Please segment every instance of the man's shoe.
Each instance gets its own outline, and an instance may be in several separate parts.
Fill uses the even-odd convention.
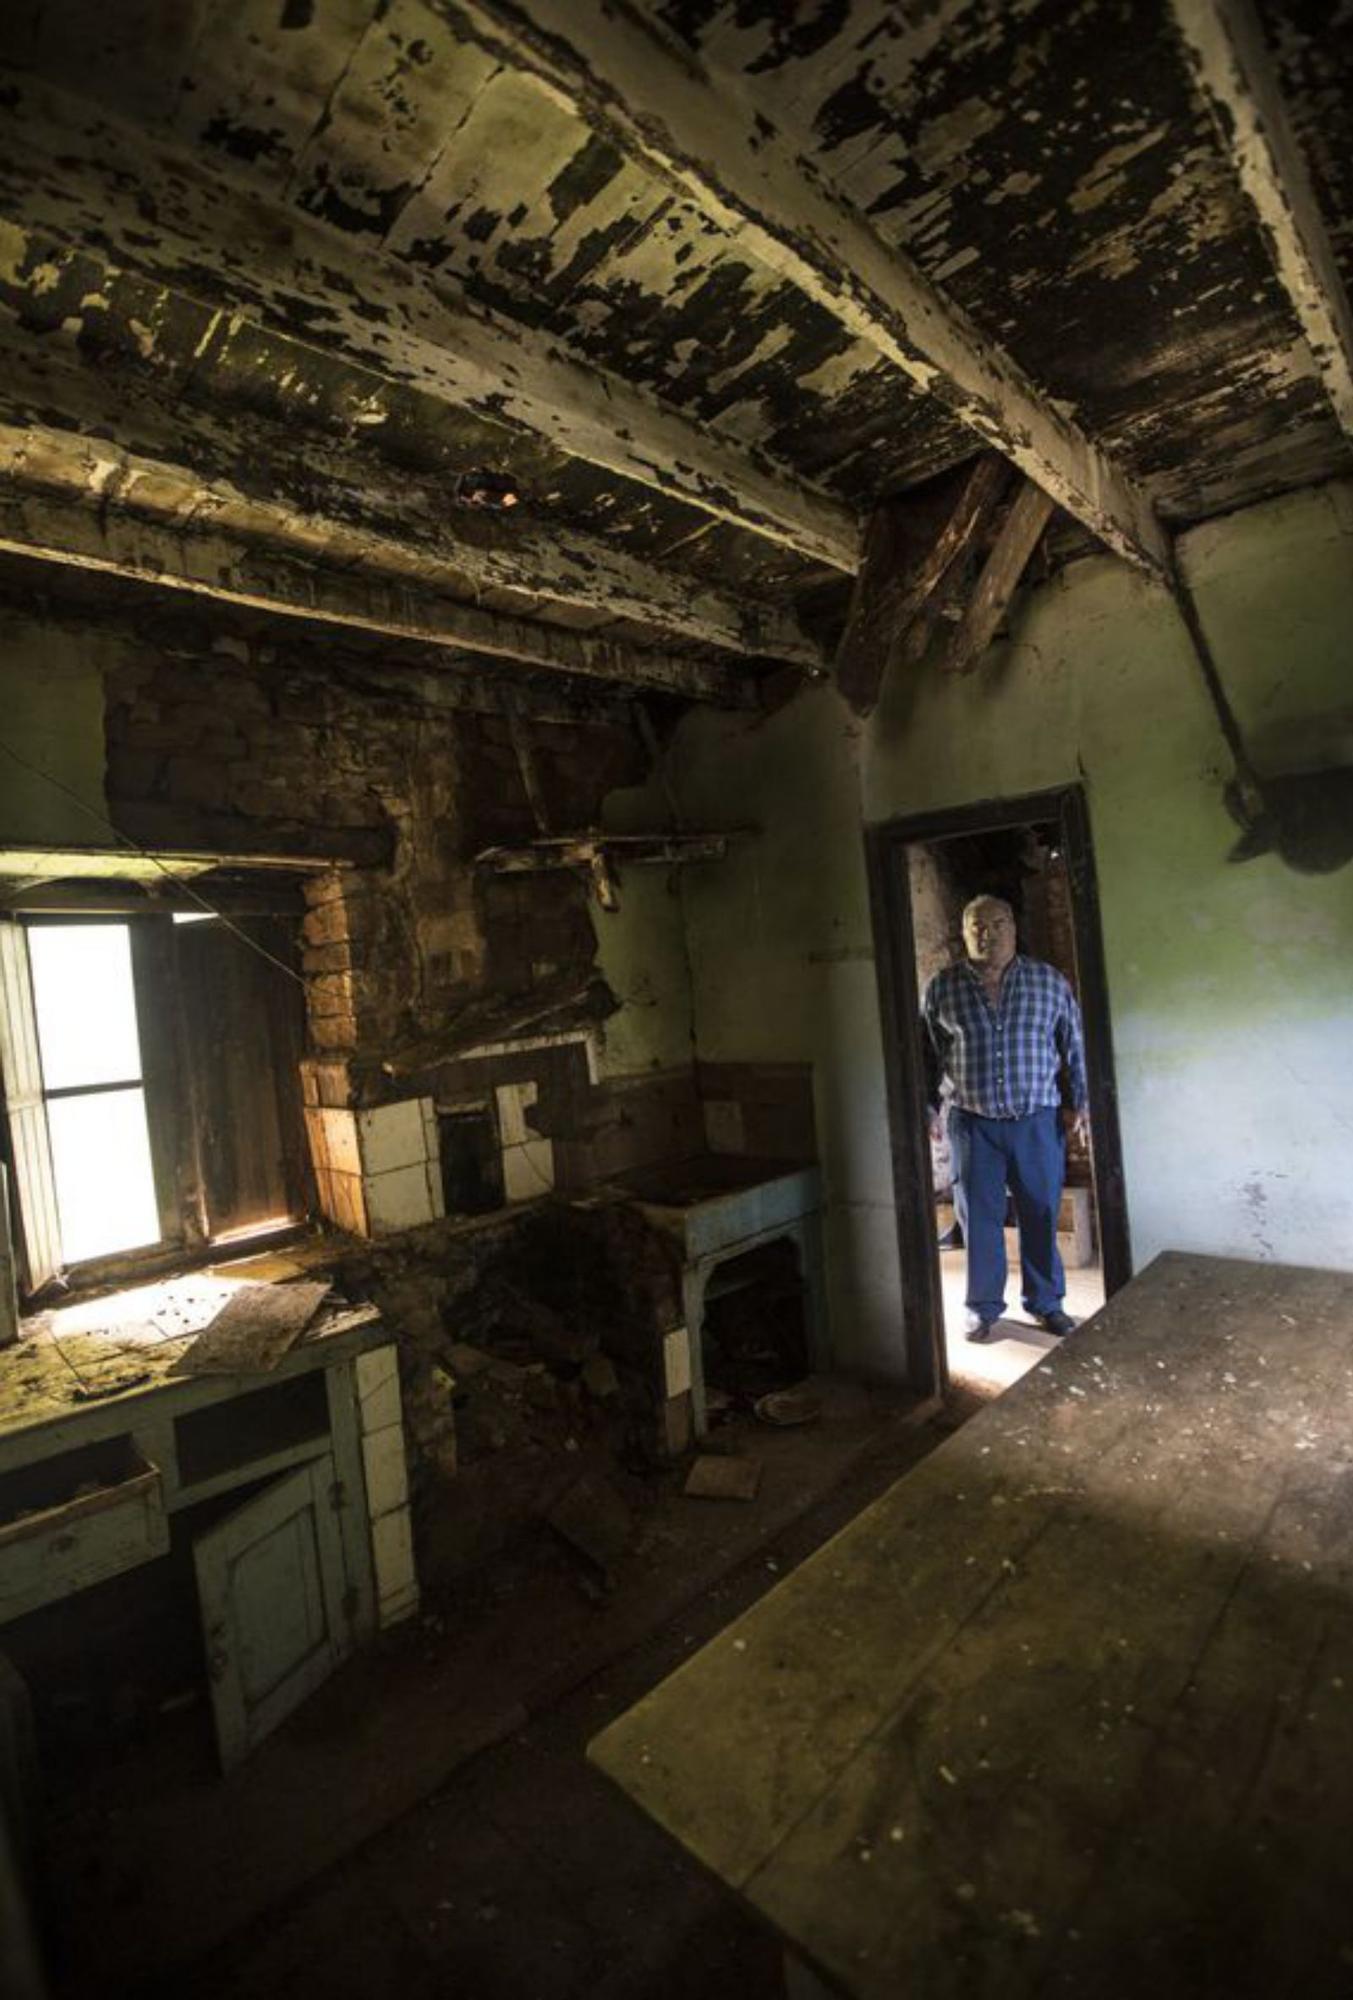
[[[1077,1320],[1060,1308],[1048,1313],[1035,1315],[1039,1324],[1048,1332],[1059,1337],[1064,1337],[1075,1331],[1078,1324]]]
[[[968,1341],[981,1344],[989,1342],[999,1321],[999,1315],[995,1317],[985,1317],[969,1309],[965,1315],[964,1335]]]

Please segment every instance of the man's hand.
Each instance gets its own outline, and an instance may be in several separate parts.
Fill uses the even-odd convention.
[[[1075,1139],[1088,1145],[1090,1137],[1089,1110],[1076,1110],[1070,1107],[1064,1107],[1061,1114],[1065,1135],[1068,1140]]]

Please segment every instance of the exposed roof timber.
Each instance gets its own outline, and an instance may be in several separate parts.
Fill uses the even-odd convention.
[[[397,578],[276,553],[245,535],[241,518],[202,519],[194,512],[193,482],[176,468],[136,459],[107,443],[56,432],[0,426],[0,548],[69,566],[92,568],[273,612],[381,633],[596,680],[736,706],[754,702],[754,687],[727,667],[656,649],[638,648],[469,606]]]
[[[859,561],[859,523],[848,507],[623,382],[567,356],[552,337],[470,304],[452,281],[392,257],[293,207],[282,207],[205,170],[187,150],[151,144],[130,126],[19,73],[0,70],[6,105],[0,128],[0,212],[68,247],[96,246],[112,268],[133,271],[221,310],[217,336],[228,338],[232,325],[279,328],[315,350],[343,355],[379,373],[509,428],[533,433],[563,452],[678,499],[832,567],[853,572]]]
[[[686,194],[760,260],[783,275],[1021,469],[1052,498],[1119,554],[1157,576],[1168,571],[1168,549],[1147,494],[1124,475],[1097,444],[1041,395],[1004,352],[941,295],[905,256],[884,244],[858,213],[837,198],[752,100],[744,84],[720,78],[662,39],[660,30],[609,0],[435,0],[438,11],[455,29],[534,75],[555,99]]]
[[[965,675],[976,668],[993,638],[1053,512],[1053,505],[1038,487],[1025,480],[1019,490],[1001,526],[965,606],[962,618],[950,636],[943,655],[944,670]]]
[[[40,376],[0,345],[0,423],[22,430],[57,404],[61,433],[114,444],[145,466],[152,494],[179,486],[181,513],[308,558],[336,562],[417,587],[469,596],[483,590],[502,591],[651,625],[709,648],[820,668],[822,656],[791,610],[727,592],[561,524],[551,531],[530,526],[521,509],[500,515],[457,516],[441,496],[402,490],[393,470],[326,439],[290,434],[252,412],[228,412],[228,439],[218,409],[202,413],[177,395],[168,406],[136,397],[123,379],[111,394],[106,373],[71,349],[45,359]],[[97,287],[84,253],[56,251],[0,219],[0,261],[25,239],[24,263],[41,285],[68,263],[77,267],[78,322],[96,325],[109,314],[115,286]],[[135,480],[118,483],[117,504],[136,504]],[[0,278],[0,301],[14,291]]]
[[[869,714],[877,704],[884,678],[912,628],[919,623],[928,633],[934,597],[949,574],[986,534],[1000,504],[1017,476],[999,454],[989,452],[898,501],[887,502],[875,512],[866,535],[864,563],[856,581],[835,664],[838,689],[859,715]]]
[[[1267,52],[1260,23],[1249,0],[1170,0],[1193,71],[1245,193],[1255,209],[1281,281],[1289,295],[1344,432],[1353,435],[1353,315],[1327,231]]]

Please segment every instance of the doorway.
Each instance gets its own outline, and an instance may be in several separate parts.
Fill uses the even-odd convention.
[[[1078,1319],[1086,1317],[1132,1275],[1098,901],[1085,795],[1079,786],[883,823],[867,833],[887,1081],[909,1381],[920,1394],[942,1393],[953,1376],[989,1395],[1016,1379],[1057,1343],[1014,1308],[988,1344],[969,1343],[964,1334],[965,1253],[939,1247],[953,1220],[947,1147],[930,1141],[925,1110],[926,1082],[919,1000],[929,977],[962,954],[961,916],[964,905],[979,892],[1002,896],[1015,910],[1021,952],[1055,965],[1068,978],[1080,1002],[1085,1030],[1091,1133],[1089,1146],[1071,1145],[1058,1239],[1067,1273],[1067,1309]],[[1019,1292],[1017,1237],[1011,1228],[1006,1243],[1013,1261],[1011,1297]]]

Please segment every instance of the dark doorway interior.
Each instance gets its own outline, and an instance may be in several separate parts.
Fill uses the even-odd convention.
[[[926,1131],[919,1000],[928,977],[962,953],[961,912],[968,899],[982,892],[1003,896],[1015,909],[1022,951],[1058,966],[1076,989],[1084,1015],[1091,1100],[1092,1147],[1073,1146],[1068,1157],[1066,1224],[1084,1258],[1087,1228],[1104,1293],[1090,1275],[1073,1280],[1069,1260],[1068,1297],[1083,1315],[1131,1276],[1101,935],[1088,820],[1080,788],[885,823],[868,834],[891,1120],[894,1175],[906,1310],[909,1375],[916,1390],[929,1394],[947,1384],[946,1297],[952,1338],[962,1317],[962,1255],[940,1254],[937,1238],[952,1214],[936,1197],[946,1169],[944,1155],[933,1150]],[[984,1371],[996,1386],[1035,1360],[1043,1338],[1030,1327],[1025,1353],[998,1355]]]

